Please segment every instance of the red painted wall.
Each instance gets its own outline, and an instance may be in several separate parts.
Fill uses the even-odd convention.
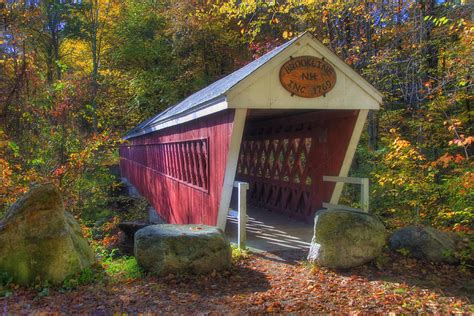
[[[226,164],[234,118],[234,110],[226,110],[215,114],[139,137],[131,139],[120,148],[120,165],[122,176],[127,178],[138,190],[140,194],[147,198],[163,219],[170,223],[184,224],[199,223],[210,225],[216,225]],[[209,189],[198,188],[156,171],[157,165],[150,166],[150,164],[156,164],[169,158],[158,152],[160,147],[150,145],[156,144],[186,141],[207,138],[208,150]],[[127,146],[142,145],[148,145],[144,157],[127,159]]]
[[[335,185],[333,182],[323,182],[323,176],[338,176],[356,123],[359,111],[340,110],[338,111],[328,111],[315,123],[319,130],[318,135],[315,139],[316,142],[311,157],[313,169],[314,179],[312,186],[313,213],[322,208],[322,203],[330,201]]]

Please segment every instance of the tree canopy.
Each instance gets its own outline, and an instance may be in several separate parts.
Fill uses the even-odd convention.
[[[357,2],[296,0],[278,1],[244,0],[218,1],[62,0],[5,1],[0,6],[3,18],[1,50],[0,157],[0,213],[34,182],[53,181],[66,193],[68,208],[86,218],[99,211],[107,212],[108,193],[114,184],[108,168],[117,162],[117,148],[121,135],[144,119],[161,111],[298,34],[308,30],[385,94],[382,111],[370,113],[368,125],[352,168],[353,175],[370,176],[373,209],[393,227],[409,222],[421,222],[462,231],[472,230],[474,191],[472,152],[473,132],[472,87],[473,56],[472,51],[473,5],[453,1],[361,1]],[[355,193],[349,189],[345,193],[348,198]]]

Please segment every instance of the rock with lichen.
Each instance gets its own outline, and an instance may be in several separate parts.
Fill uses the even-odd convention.
[[[139,264],[146,270],[160,276],[171,274],[189,273],[198,274],[204,274],[222,270],[229,268],[231,264],[231,250],[229,242],[221,229],[214,227],[203,225],[188,225],[160,224],[158,225],[151,225],[137,231],[135,235],[135,256]]]
[[[16,284],[29,285],[36,283],[48,283],[57,284],[62,282],[67,277],[77,273],[91,266],[95,261],[95,256],[86,239],[82,235],[80,226],[71,214],[65,211],[61,195],[58,189],[52,184],[36,185],[8,209],[5,217],[0,224],[0,273],[8,275]]]
[[[371,261],[381,254],[383,246],[385,245],[387,232],[383,224],[375,217],[369,214],[361,212],[344,210],[322,210],[315,213],[315,220],[314,233],[308,257],[309,261],[318,265],[338,269],[345,269],[359,266]]]

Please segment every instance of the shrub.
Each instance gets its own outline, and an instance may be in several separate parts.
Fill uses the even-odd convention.
[[[250,252],[246,249],[241,249],[237,246],[233,244],[231,245],[232,253],[232,261],[234,264],[250,258]]]
[[[107,275],[113,283],[137,279],[142,278],[143,274],[142,270],[136,261],[135,257],[124,256],[116,259],[108,258],[104,260],[102,264],[104,268]]]

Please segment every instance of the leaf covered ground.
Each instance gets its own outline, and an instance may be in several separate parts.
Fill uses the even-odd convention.
[[[37,289],[12,288],[9,297],[0,298],[0,314],[62,313],[67,314],[87,313],[102,314],[148,312],[188,314],[227,313],[233,314],[289,312],[308,313],[320,312],[409,313],[417,312],[440,313],[473,313],[474,286],[471,272],[460,271],[459,267],[431,264],[391,254],[376,266],[370,265],[347,271],[333,271],[321,268],[313,268],[302,260],[304,253],[288,252],[276,254],[253,254],[248,258],[237,262],[230,271],[204,276],[171,276],[164,278],[149,276],[133,279],[113,279],[98,281],[68,291],[63,288]]]

